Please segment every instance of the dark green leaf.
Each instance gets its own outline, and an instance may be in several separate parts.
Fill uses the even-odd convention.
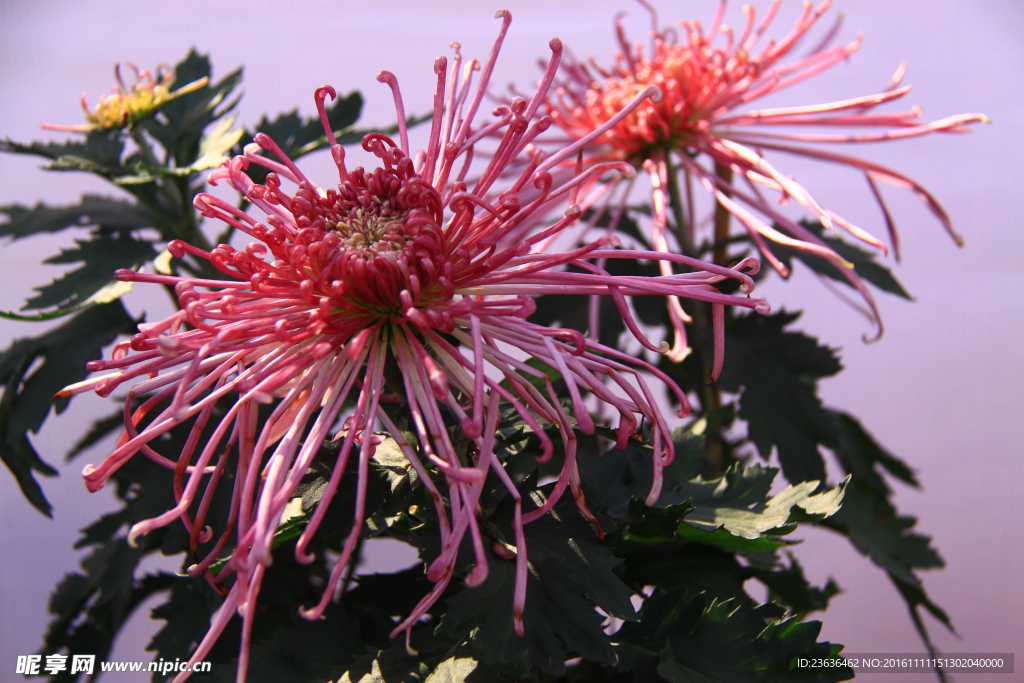
[[[685,515],[684,524],[675,530],[673,537],[748,552],[760,552],[780,547],[782,543],[775,539],[763,539],[761,535],[772,530],[791,531],[793,523],[808,513],[821,518],[835,513],[842,497],[842,486],[817,495],[812,495],[819,482],[809,482],[789,487],[770,499],[768,495],[777,470],[756,465],[746,468],[732,466],[722,478],[706,480],[694,474],[699,468],[700,441],[684,432],[676,432],[677,458],[663,471],[664,485],[656,507],[687,506],[678,512]],[[638,521],[642,514],[633,504],[647,496],[653,476],[651,462],[654,456],[651,447],[631,440],[624,451],[610,450],[598,459],[593,440],[587,440],[581,450],[578,460],[581,479],[587,486],[588,499],[620,520]],[[641,536],[644,532],[642,527],[631,533],[631,537]]]
[[[784,602],[794,612],[800,614],[826,609],[831,598],[839,593],[839,588],[831,578],[823,588],[815,587],[807,581],[800,565],[792,554],[787,554],[789,565],[768,566],[753,562],[748,569],[750,576],[759,580],[769,588],[772,600]]]
[[[845,470],[849,473],[861,484],[867,486],[885,498],[892,492],[874,465],[880,465],[892,475],[910,485],[918,488],[919,484],[914,473],[907,465],[880,446],[873,439],[854,417],[843,412],[833,411],[839,431],[838,441],[834,450]]]
[[[805,669],[789,670],[790,658],[796,654],[828,656],[839,650],[830,644],[816,642],[821,623],[784,619],[784,610],[774,604],[756,606],[749,600],[707,601],[703,594],[689,599],[682,590],[665,593],[657,591],[645,601],[639,625],[626,624],[617,635],[618,641],[661,658],[656,672],[671,683],[738,683],[798,681],[840,681],[852,678],[852,672],[847,668],[811,672]]]
[[[341,609],[330,605],[323,619],[307,621],[296,614],[291,623],[275,628],[268,637],[251,646],[247,683],[327,683],[338,680],[355,660],[356,656],[365,654],[366,650],[361,644],[358,625]],[[215,678],[226,683],[236,681],[237,661],[216,668]]]
[[[803,225],[823,239],[826,245],[847,261],[853,264],[855,272],[862,278],[880,289],[909,300],[912,298],[887,268],[879,264],[875,259],[877,252],[869,252],[833,236],[820,222],[809,222],[803,221]],[[849,285],[848,281],[843,277],[836,267],[825,259],[788,247],[773,243],[771,250],[789,267],[794,256],[814,271],[841,283]]]
[[[768,460],[774,447],[778,448],[779,460],[786,478],[793,483],[826,479],[824,462],[817,444],[834,445],[837,436],[834,416],[822,406],[816,394],[815,380],[837,373],[841,367],[834,351],[800,333],[783,331],[785,327],[797,319],[797,314],[778,313],[770,316],[752,315],[737,318],[726,333],[726,355],[724,368],[718,384],[724,391],[739,392],[742,386],[739,416],[748,422],[748,438],[756,445],[761,456]]]
[[[83,262],[82,266],[66,273],[48,285],[37,288],[39,294],[26,302],[23,310],[40,310],[45,308],[81,305],[103,288],[116,284],[115,271],[121,268],[136,268],[155,257],[156,251],[150,243],[127,237],[112,237],[100,234],[88,241],[76,240],[77,248],[62,251],[57,255],[47,259],[43,263],[56,264]]]
[[[160,143],[178,168],[190,166],[199,156],[200,141],[207,126],[237,105],[237,99],[221,106],[224,101],[240,83],[243,69],[239,68],[221,80],[180,96],[164,104],[157,115],[141,122],[139,126]],[[179,87],[211,75],[211,68],[209,58],[192,50],[183,61],[175,66],[175,85]]]
[[[50,507],[30,472],[56,474],[54,470],[40,459],[26,436],[27,431],[38,431],[53,405],[56,412],[61,412],[68,405],[66,400],[51,403],[52,398],[60,389],[86,377],[86,362],[99,357],[103,347],[112,342],[118,334],[130,332],[134,323],[118,301],[85,309],[64,324],[37,338],[16,340],[0,357],[0,380],[5,386],[3,398],[0,402],[0,457],[15,476],[27,498],[42,512],[49,515]],[[40,358],[43,362],[36,367],[34,363]]]
[[[124,147],[124,140],[120,131],[96,131],[88,134],[84,141],[74,140],[62,143],[47,143],[33,142],[27,145],[8,140],[0,141],[0,152],[4,152],[42,157],[51,161],[49,168],[53,170],[75,170],[92,172],[107,178],[113,178],[126,173],[121,163],[121,158]]]
[[[151,615],[153,620],[163,620],[167,622],[152,638],[146,649],[155,652],[164,660],[185,659],[190,655],[193,645],[201,641],[209,627],[211,617],[217,607],[202,586],[191,580],[177,579],[171,591],[168,600],[152,610]],[[154,674],[154,683],[161,680]]]
[[[854,484],[848,487],[843,506],[839,513],[823,524],[845,533],[858,550],[869,557],[874,563],[894,576],[908,583],[916,585],[920,582],[913,573],[914,569],[936,568],[944,566],[943,560],[930,545],[930,538],[911,532],[917,521],[911,517],[899,517],[893,507],[866,487]]]
[[[515,572],[515,561],[490,559],[488,579],[478,588],[466,589],[447,599],[448,609],[442,618],[438,633],[451,635],[470,632],[474,648],[484,663],[508,663],[524,655],[528,664],[553,675],[561,675],[567,657],[555,640],[556,635],[570,650],[592,661],[611,662],[614,656],[593,606],[598,605],[610,615],[636,620],[630,597],[632,593],[611,571],[622,562],[594,540],[594,532],[573,505],[571,496],[566,495],[548,515],[526,526],[526,545],[531,570],[527,584],[527,602],[524,614],[525,640],[518,639],[513,630],[512,601]],[[489,529],[514,542],[510,529],[512,504],[507,500],[490,519]]]
[[[653,448],[630,438],[623,452],[613,448],[600,455],[597,439],[582,438],[577,460],[581,481],[585,484],[588,503],[617,519],[639,521],[630,511],[631,501],[643,501],[649,493],[653,482]],[[691,484],[699,474],[700,440],[680,431],[675,434],[675,457],[671,465],[664,469],[662,494],[656,504],[658,508],[688,502],[696,492],[698,496],[715,488],[715,484]]]
[[[847,536],[858,550],[869,557],[873,563],[885,570],[906,601],[915,626],[930,652],[935,651],[917,609],[922,606],[949,629],[953,630],[949,617],[940,607],[929,599],[915,570],[943,567],[945,563],[930,543],[930,538],[911,531],[918,521],[913,517],[899,517],[896,510],[885,497],[866,484],[859,484],[856,479],[848,489],[842,510],[823,524]]]
[[[53,233],[72,227],[87,227],[94,226],[104,233],[116,233],[125,234],[154,225],[155,217],[142,207],[120,200],[86,194],[79,204],[59,207],[48,206],[40,203],[31,209],[20,205],[9,205],[0,207],[0,214],[6,215],[8,220],[0,225],[0,236],[9,236],[17,239],[41,233]]]
[[[69,451],[66,456],[66,460],[71,460],[115,431],[123,429],[124,425],[123,410],[119,410],[106,418],[94,421],[89,431],[82,437],[75,444]]]
[[[748,597],[743,587],[746,580],[750,578],[748,570],[737,561],[735,554],[721,549],[697,543],[686,543],[674,540],[662,543],[637,547],[621,553],[624,558],[622,577],[625,582],[639,591],[645,586],[655,586],[667,591],[685,587],[690,595],[702,593],[721,599],[737,598],[744,599]],[[641,620],[645,618],[641,611]]]
[[[601,628],[601,619],[586,600],[580,597],[586,588],[568,576],[556,562],[531,563],[533,570],[527,581],[527,601],[523,617],[526,638],[518,639],[513,628],[512,599],[515,577],[515,562],[492,559],[488,579],[478,588],[464,590],[447,601],[448,609],[442,618],[438,633],[445,635],[470,633],[476,653],[486,663],[508,663],[525,654],[528,664],[552,675],[564,673],[564,662],[567,658],[555,638],[555,633],[571,647],[601,661],[614,661],[614,654]]]

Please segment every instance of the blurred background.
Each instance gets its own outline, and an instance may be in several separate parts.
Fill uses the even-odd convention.
[[[758,106],[788,106],[832,101],[878,92],[904,59],[914,91],[897,105],[919,104],[929,120],[966,112],[984,112],[995,122],[965,135],[941,135],[845,150],[885,163],[921,182],[939,197],[967,244],[959,250],[915,196],[890,187],[882,190],[901,235],[903,260],[893,271],[917,301],[911,303],[878,293],[887,333],[877,344],[860,341],[872,327],[800,268],[788,284],[772,277],[758,290],[776,309],[807,310],[797,326],[841,350],[846,371],[822,384],[824,402],[857,415],[880,442],[919,471],[922,490],[900,489],[896,501],[901,513],[916,516],[948,563],[944,570],[924,573],[926,590],[951,615],[958,637],[925,616],[936,643],[947,652],[1024,652],[1024,529],[1024,463],[1024,358],[1019,340],[1024,336],[1024,232],[1020,228],[1024,107],[1024,5],[1017,0],[837,0],[833,10],[846,16],[839,40],[847,43],[863,30],[865,46],[847,62]],[[433,59],[458,40],[465,56],[485,59],[499,26],[492,12],[508,7],[514,19],[492,84],[532,85],[554,35],[578,56],[610,63],[615,51],[613,17],[622,10],[631,39],[647,40],[650,17],[640,5],[626,0],[475,2],[271,2],[126,1],[80,2],[0,0],[0,134],[22,142],[65,137],[38,129],[40,123],[81,124],[80,95],[88,91],[92,105],[114,84],[112,66],[126,59],[144,68],[179,62],[192,46],[212,57],[216,78],[245,65],[240,121],[252,126],[260,117],[294,109],[313,115],[315,88],[328,82],[341,93],[360,89],[366,101],[360,127],[393,123],[391,91],[374,78],[384,68],[397,74],[409,113],[426,112],[434,89]],[[37,652],[46,626],[49,593],[64,574],[77,568],[76,531],[114,506],[108,490],[89,495],[78,476],[82,467],[105,456],[103,445],[68,465],[62,457],[94,418],[110,413],[110,403],[85,394],[32,438],[38,451],[62,473],[42,484],[55,509],[53,521],[29,507],[6,470],[0,481],[0,679],[13,680],[16,655]],[[796,554],[814,583],[834,577],[843,590],[824,616],[823,639],[842,642],[851,653],[924,652],[901,600],[883,573],[838,537],[803,528]],[[855,172],[775,155],[773,163],[805,185],[819,202],[881,237],[885,227],[864,180]],[[72,203],[84,192],[112,193],[112,187],[80,174],[43,173],[35,159],[0,155],[0,204]],[[0,249],[0,309],[17,310],[36,287],[59,275],[58,267],[37,265],[73,237],[69,230],[58,237],[38,236]],[[158,627],[143,605],[115,648],[111,660],[149,660],[143,648]],[[663,26],[688,18],[709,22],[718,4],[712,0],[655,3]],[[371,552],[372,567],[385,571],[409,566],[415,554],[398,546]],[[133,293],[125,301],[132,313],[168,313],[166,301]],[[42,332],[42,325],[0,321],[0,342]],[[787,33],[802,3],[785,0],[769,36]],[[320,155],[302,166],[313,179],[335,173],[329,158]],[[726,22],[741,25],[740,2],[730,5]],[[986,675],[990,683],[1020,679],[1021,661],[1016,676]],[[886,675],[886,681],[923,681],[925,677]]]

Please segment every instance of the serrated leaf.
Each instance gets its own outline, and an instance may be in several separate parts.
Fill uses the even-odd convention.
[[[857,549],[875,564],[886,571],[906,602],[916,628],[931,653],[936,652],[917,609],[922,606],[951,631],[954,627],[945,611],[928,597],[915,570],[944,567],[945,563],[931,544],[931,538],[911,532],[917,521],[914,517],[899,517],[896,510],[885,497],[873,489],[854,480],[848,491],[844,505],[840,513],[822,523],[847,536]]]
[[[241,82],[243,72],[240,67],[219,81],[172,99],[162,106],[157,115],[140,122],[139,126],[160,143],[178,168],[190,167],[200,155],[200,142],[207,126],[237,106],[238,98],[223,105],[225,100]],[[192,50],[186,58],[175,66],[175,84],[187,84],[212,74],[209,57]]]
[[[826,479],[824,461],[817,444],[834,445],[836,438],[836,425],[832,413],[824,409],[816,393],[815,380],[837,373],[841,367],[835,352],[802,333],[784,331],[785,327],[797,320],[798,314],[778,313],[770,316],[752,315],[736,318],[726,332],[726,359],[718,384],[724,391],[741,392],[738,416],[748,422],[748,437],[756,446],[762,458],[769,459],[773,448],[777,448],[779,460],[786,478],[793,483]]]
[[[0,433],[8,433],[7,438],[0,442],[0,458],[14,477],[25,498],[37,509],[48,517],[52,517],[52,507],[32,472],[37,472],[46,476],[57,476],[57,471],[40,458],[26,435],[12,437],[8,432],[7,416],[0,416]]]
[[[68,405],[66,400],[51,403],[52,397],[66,385],[83,379],[87,374],[86,363],[99,356],[102,348],[113,341],[119,334],[129,332],[134,324],[119,302],[89,307],[58,327],[36,338],[16,340],[0,357],[0,380],[5,386],[3,399],[0,403],[0,457],[15,476],[23,492],[33,505],[48,515],[50,507],[32,475],[33,470],[44,474],[56,474],[55,470],[41,460],[26,436],[27,431],[38,431],[53,405],[55,412],[60,412]],[[33,362],[42,358],[42,363],[33,369]]]
[[[887,268],[879,264],[875,259],[877,252],[869,252],[831,235],[820,222],[801,221],[805,227],[823,239],[826,245],[847,261],[853,264],[855,272],[863,279],[882,290],[912,301],[912,298]],[[772,252],[789,267],[794,256],[814,271],[833,280],[848,285],[850,284],[831,263],[825,259],[779,244],[772,244]]]
[[[57,255],[45,260],[46,264],[84,263],[81,267],[69,271],[48,285],[36,288],[38,295],[27,301],[22,310],[39,310],[52,307],[64,308],[83,304],[90,300],[108,304],[130,289],[130,283],[120,283],[113,277],[116,270],[122,268],[136,268],[155,257],[156,251],[150,243],[124,236],[115,238],[101,233],[93,235],[93,239],[87,241],[75,240],[77,247],[73,249],[64,249]],[[107,295],[98,296],[102,290]]]
[[[703,594],[690,598],[682,591],[656,592],[644,603],[640,626],[626,624],[617,635],[620,642],[659,657],[657,674],[673,683],[750,683],[764,681],[842,681],[853,677],[853,672],[846,667],[825,671],[789,670],[789,661],[794,654],[829,656],[840,649],[826,643],[816,643],[821,624],[817,622],[804,623],[793,619],[784,619],[784,611],[776,605],[755,605],[749,600],[707,601]]]
[[[515,576],[515,561],[490,558],[488,579],[479,587],[464,590],[447,599],[447,609],[436,632],[445,635],[470,634],[474,649],[482,661],[489,664],[511,662],[524,655],[528,664],[552,675],[561,675],[567,656],[555,640],[556,635],[572,651],[592,661],[613,662],[614,654],[601,627],[602,620],[593,609],[595,604],[614,616],[635,620],[635,612],[630,601],[631,592],[611,570],[622,562],[594,540],[594,532],[576,510],[568,495],[549,514],[525,526],[528,561],[531,567],[527,582],[527,600],[524,616],[525,640],[517,638],[513,630],[512,599]],[[510,534],[511,506],[507,501],[489,520],[488,528],[498,534]]]
[[[364,655],[366,650],[360,643],[358,625],[341,609],[333,605],[326,612],[324,618],[314,621],[304,620],[296,614],[291,623],[275,628],[268,637],[253,645],[250,652],[250,661],[247,679],[248,683],[328,683],[339,679],[358,655]],[[230,683],[236,680],[236,661],[217,668],[215,679]]]
[[[123,409],[118,411],[106,417],[93,422],[88,432],[77,441],[68,452],[65,457],[69,461],[78,456],[85,450],[94,445],[113,432],[124,428]]]
[[[831,577],[823,588],[819,588],[809,583],[805,577],[801,566],[792,554],[788,553],[788,566],[782,564],[769,566],[753,563],[746,569],[750,576],[760,581],[769,588],[772,601],[780,601],[791,609],[794,613],[803,614],[813,611],[826,609],[831,598],[839,593],[839,589]]]
[[[836,487],[817,494],[811,494],[818,488],[819,482],[813,481],[788,486],[765,503],[755,505],[751,508],[733,506],[728,504],[719,506],[706,505],[697,507],[684,518],[684,522],[697,528],[710,531],[724,529],[736,536],[749,539],[757,539],[763,533],[773,530],[783,530],[795,521],[805,519],[805,515],[817,519],[823,519],[833,515],[839,510],[849,477]],[[798,508],[805,514],[799,514],[793,508]]]
[[[649,493],[653,482],[653,448],[631,438],[623,451],[612,448],[600,453],[597,440],[583,437],[577,457],[577,464],[588,502],[596,508],[617,519],[636,522],[639,518],[630,511],[632,501],[643,501]],[[662,493],[655,505],[661,508],[688,502],[695,494],[699,497],[713,491],[717,483],[690,484],[699,474],[700,440],[678,430],[674,435],[675,457],[672,463],[664,469]]]
[[[244,133],[244,128],[231,129],[238,115],[231,114],[222,117],[210,128],[204,133],[200,142],[199,157],[187,169],[191,172],[196,172],[218,166],[227,158],[226,153],[239,142]]]
[[[191,581],[177,580],[172,588],[168,600],[151,610],[151,619],[156,620],[164,620],[168,622],[153,635],[146,649],[156,653],[164,660],[188,657],[193,644],[201,641],[210,625],[210,618],[216,608],[210,601],[202,587]],[[154,683],[159,680],[154,674]]]
[[[18,239],[41,233],[52,233],[73,227],[77,228],[95,226],[100,232],[126,234],[136,230],[154,226],[156,219],[149,211],[138,205],[121,200],[87,194],[83,196],[80,203],[67,206],[50,206],[40,203],[31,209],[17,204],[0,207],[0,214],[6,215],[8,220],[0,225],[0,237],[8,236]]]
[[[515,578],[515,562],[491,559],[487,579],[479,588],[467,589],[448,599],[446,611],[438,628],[438,634],[453,636],[462,633],[469,633],[476,653],[485,663],[500,663],[509,662],[525,654],[529,665],[551,675],[564,673],[566,656],[555,638],[556,633],[572,647],[580,648],[606,662],[614,661],[613,651],[601,628],[601,619],[589,603],[580,597],[585,587],[566,575],[556,563],[531,563],[533,570],[527,579],[527,599],[523,617],[526,638],[518,638],[513,629],[512,606]]]
[[[889,496],[891,490],[875,466],[879,465],[897,478],[914,487],[920,487],[915,475],[910,467],[880,446],[852,415],[833,410],[838,428],[838,440],[833,450],[844,468],[859,483],[869,487],[883,497]]]
[[[777,470],[756,465],[750,467],[732,466],[721,478],[706,480],[696,474],[699,469],[700,441],[679,430],[676,434],[676,458],[671,465],[663,470],[663,489],[655,506],[661,508],[681,507],[673,518],[677,520],[682,514],[684,522],[669,536],[659,539],[648,537],[644,542],[666,541],[676,538],[739,551],[755,553],[776,549],[785,544],[776,538],[762,538],[762,532],[791,526],[792,507],[797,506],[814,515],[833,514],[842,495],[842,485],[827,494],[811,495],[819,482],[790,487],[770,500],[768,495]],[[631,441],[625,451],[609,450],[601,457],[597,457],[593,441],[586,441],[579,454],[578,465],[590,501],[614,517],[636,523],[645,517],[637,502],[647,496],[653,476],[651,462],[654,455],[650,446]],[[640,526],[630,531],[630,539],[639,540],[649,527]]]
[[[531,561],[542,562],[550,559],[560,564],[563,570],[586,587],[584,595],[612,616],[629,621],[636,620],[636,613],[631,601],[632,593],[615,574],[614,569],[623,562],[614,555],[611,549],[598,543],[594,529],[580,514],[571,500],[571,496],[566,495],[547,515],[527,525],[527,544]],[[539,490],[532,493],[536,502],[545,501],[544,493]],[[496,514],[492,521],[499,524],[503,516]]]
[[[844,532],[859,551],[870,558],[875,564],[903,581],[916,585],[920,582],[913,573],[913,569],[936,568],[944,566],[944,561],[930,545],[930,538],[911,531],[918,521],[914,518],[897,516],[895,508],[863,486],[854,484],[848,488],[842,510],[824,524]]]
[[[84,141],[74,140],[61,143],[49,143],[33,142],[27,145],[6,139],[0,142],[0,151],[42,157],[51,161],[49,168],[55,170],[71,171],[76,170],[92,172],[107,178],[112,178],[124,173],[121,163],[124,143],[121,131],[95,131],[88,134]]]

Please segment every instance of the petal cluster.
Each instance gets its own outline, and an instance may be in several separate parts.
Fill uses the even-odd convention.
[[[652,364],[566,330],[529,323],[535,296],[556,292],[612,297],[632,333],[650,350],[665,351],[666,344],[648,341],[630,315],[629,296],[683,297],[709,302],[716,312],[731,304],[768,312],[767,302],[749,297],[758,263],[750,258],[729,268],[667,253],[621,249],[607,235],[566,252],[545,248],[549,241],[578,222],[594,179],[634,172],[626,161],[597,162],[570,175],[552,175],[550,169],[586,144],[578,141],[549,156],[531,141],[551,123],[541,112],[550,79],[529,98],[516,97],[485,119],[479,112],[511,16],[501,11],[502,29],[486,63],[463,63],[457,49],[451,69],[443,56],[435,62],[436,92],[427,150],[412,155],[404,126],[397,142],[382,134],[367,135],[362,145],[379,166],[349,169],[323,110],[334,89],[318,88],[316,98],[338,173],[338,185],[314,185],[267,135],[211,174],[211,183],[229,183],[266,216],[260,220],[211,194],[198,194],[194,203],[203,215],[227,223],[254,240],[242,251],[223,244],[207,252],[176,240],[170,253],[207,259],[226,279],[214,280],[119,271],[118,279],[174,286],[181,309],[116,347],[112,359],[92,362],[90,370],[110,372],[67,388],[64,396],[91,389],[103,395],[126,385],[125,432],[110,457],[83,472],[89,488],[96,491],[117,468],[139,454],[175,471],[175,508],[131,528],[130,540],[179,519],[191,533],[193,552],[205,556],[188,570],[222,588],[227,596],[191,661],[202,661],[235,612],[244,618],[238,680],[245,678],[255,608],[280,519],[325,438],[342,442],[328,486],[294,549],[298,562],[312,562],[308,547],[352,458],[358,478],[355,520],[319,602],[302,611],[311,620],[322,615],[351,559],[363,525],[369,463],[384,431],[393,437],[435,502],[442,550],[426,573],[436,586],[394,630],[407,635],[443,592],[457,570],[456,555],[465,538],[473,547],[477,563],[465,581],[474,586],[486,579],[488,543],[476,517],[487,476],[497,476],[515,500],[515,628],[522,636],[528,552],[522,526],[545,514],[569,488],[581,512],[597,526],[585,503],[576,466],[576,430],[594,432],[593,407],[617,416],[617,443],[623,449],[642,419],[653,425],[655,482],[648,501],[659,498],[662,468],[674,457],[669,425],[657,401],[663,382],[687,411],[686,395]],[[555,450],[543,427],[556,427],[564,445],[562,472],[544,507],[523,514],[518,490],[493,451],[499,408],[511,407],[538,434],[545,461]],[[596,262],[637,258],[671,262],[690,270],[656,277],[613,276]],[[210,500],[229,465],[235,468],[229,521],[224,529],[205,527]],[[168,457],[157,450],[161,434],[194,419],[185,450]],[[411,445],[380,403],[393,398],[402,405],[417,439]],[[394,76],[384,71],[379,78],[394,91],[398,120],[405,121],[404,105]],[[472,167],[475,146],[497,139],[482,169]],[[469,463],[454,448],[456,433],[475,445],[476,455]],[[264,184],[255,183],[246,172],[253,163],[270,169]],[[209,568],[227,547],[231,558],[216,574]],[[737,280],[740,294],[722,294],[717,284]],[[622,109],[625,117],[655,92],[651,90]],[[558,205],[568,208],[555,222],[543,220]],[[567,387],[568,397],[555,394],[554,373]],[[260,421],[261,404],[274,405],[270,418]],[[551,41],[557,67],[560,44]]]
[[[913,190],[960,244],[949,217],[931,194],[915,181],[883,165],[833,151],[820,145],[898,140],[936,132],[965,133],[968,124],[988,120],[981,114],[956,115],[933,122],[923,122],[918,106],[899,112],[876,112],[878,107],[908,95],[911,86],[900,86],[904,70],[902,66],[882,93],[835,102],[778,109],[747,110],[752,102],[828,71],[860,48],[860,38],[843,46],[831,46],[842,22],[838,19],[808,51],[798,48],[832,4],[826,0],[816,8],[809,2],[791,30],[778,39],[765,39],[781,1],[773,0],[762,19],[750,5],[744,6],[745,22],[740,32],[722,24],[727,2],[723,0],[707,29],[696,22],[682,21],[677,28],[659,28],[653,9],[651,46],[629,43],[621,23],[616,24],[621,52],[611,68],[566,59],[546,108],[555,126],[571,140],[582,139],[608,124],[625,103],[645,87],[657,86],[664,94],[660,101],[643,103],[613,125],[587,151],[588,162],[622,159],[644,167],[652,176],[656,214],[652,243],[658,250],[670,250],[666,210],[671,175],[682,174],[688,191],[691,184],[701,185],[724,211],[742,225],[767,261],[785,277],[788,267],[771,251],[773,243],[827,259],[862,294],[882,332],[873,298],[850,265],[818,236],[780,211],[779,204],[793,200],[831,231],[842,231],[885,252],[886,244],[818,202],[806,188],[765,159],[765,152],[781,152],[849,166],[862,172],[881,209],[897,259],[900,248],[892,219],[881,197],[879,182]],[[680,229],[693,230],[698,223],[691,198]],[[692,254],[692,244],[677,244],[673,247]],[[829,128],[836,132],[806,132],[806,128]],[[728,236],[716,233],[716,242]],[[555,143],[564,144],[564,134]]]

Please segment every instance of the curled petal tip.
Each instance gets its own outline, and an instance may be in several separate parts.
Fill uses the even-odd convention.
[[[139,523],[132,526],[129,532],[127,540],[129,547],[136,548],[139,546],[138,541],[139,536],[146,535],[147,531],[144,527],[140,528],[142,523]]]
[[[511,19],[511,13],[506,9],[498,10],[494,16],[494,18],[506,18]]]
[[[477,565],[471,573],[467,577],[465,581],[465,585],[471,588],[479,587],[486,579],[488,575],[488,567],[486,563],[482,563]]]
[[[660,343],[660,354],[668,354],[671,348],[668,342],[663,339]]]
[[[557,37],[553,37],[549,43],[549,46],[552,51],[557,53],[562,51],[563,47],[562,41]]]
[[[648,93],[647,98],[653,103],[657,103],[661,101],[663,96],[661,89],[655,86],[649,86],[646,91]]]
[[[303,618],[311,621],[324,618],[322,613],[315,607],[310,608],[300,607],[298,611]]]
[[[324,96],[329,96],[332,101],[336,99],[337,95],[335,88],[329,85],[325,85],[318,88],[315,92],[315,98],[322,100],[326,97]]]

